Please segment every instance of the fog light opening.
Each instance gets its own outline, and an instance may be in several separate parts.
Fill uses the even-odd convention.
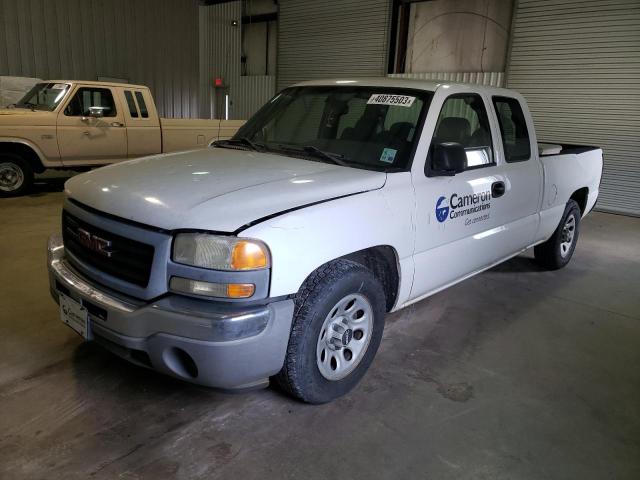
[[[168,368],[177,375],[186,378],[196,379],[198,375],[198,369],[196,364],[192,357],[185,351],[177,347],[172,347],[165,350],[163,354],[163,359]]]

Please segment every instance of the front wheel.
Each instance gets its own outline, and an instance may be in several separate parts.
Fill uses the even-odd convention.
[[[384,327],[385,295],[381,284],[368,269],[352,261],[338,260],[323,266],[308,278],[296,298],[295,313],[284,365],[276,379],[282,388],[292,395],[306,402],[315,404],[328,402],[349,392],[361,379],[372,362],[380,343]]]
[[[568,264],[574,252],[578,238],[581,215],[581,211],[577,203],[572,199],[566,205],[564,213],[559,225],[550,239],[534,248],[534,253],[536,261],[545,268],[552,270],[560,269]]]
[[[33,182],[33,171],[29,163],[18,155],[6,153],[7,154],[0,154],[0,197],[6,197],[22,195],[28,191]]]

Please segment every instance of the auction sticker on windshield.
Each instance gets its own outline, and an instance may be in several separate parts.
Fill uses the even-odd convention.
[[[416,97],[404,95],[380,94],[372,94],[367,103],[368,104],[387,105],[394,106],[411,107],[416,98]]]

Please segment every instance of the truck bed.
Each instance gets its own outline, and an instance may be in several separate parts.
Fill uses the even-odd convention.
[[[546,148],[540,148],[540,160],[542,164],[544,175],[544,189],[541,208],[540,232],[552,232],[556,227],[564,211],[566,199],[576,192],[580,191],[584,192],[583,216],[587,214],[593,209],[599,193],[599,188],[603,165],[601,148],[597,147],[566,144],[544,144]]]
[[[594,150],[599,150],[601,147],[592,146],[569,144],[538,142],[539,156],[542,157],[561,154],[563,155],[572,154],[579,154]]]
[[[162,151],[166,153],[207,147],[212,141],[231,138],[245,120],[196,119],[169,119],[161,118],[160,122],[162,134]]]

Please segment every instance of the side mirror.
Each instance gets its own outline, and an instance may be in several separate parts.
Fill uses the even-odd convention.
[[[452,142],[444,142],[432,146],[431,156],[431,168],[429,172],[429,176],[452,176],[465,170],[467,162],[467,158],[465,150],[461,144]]]
[[[103,117],[105,112],[108,108],[107,107],[97,106],[90,106],[89,109],[89,116],[95,118],[101,118]]]

